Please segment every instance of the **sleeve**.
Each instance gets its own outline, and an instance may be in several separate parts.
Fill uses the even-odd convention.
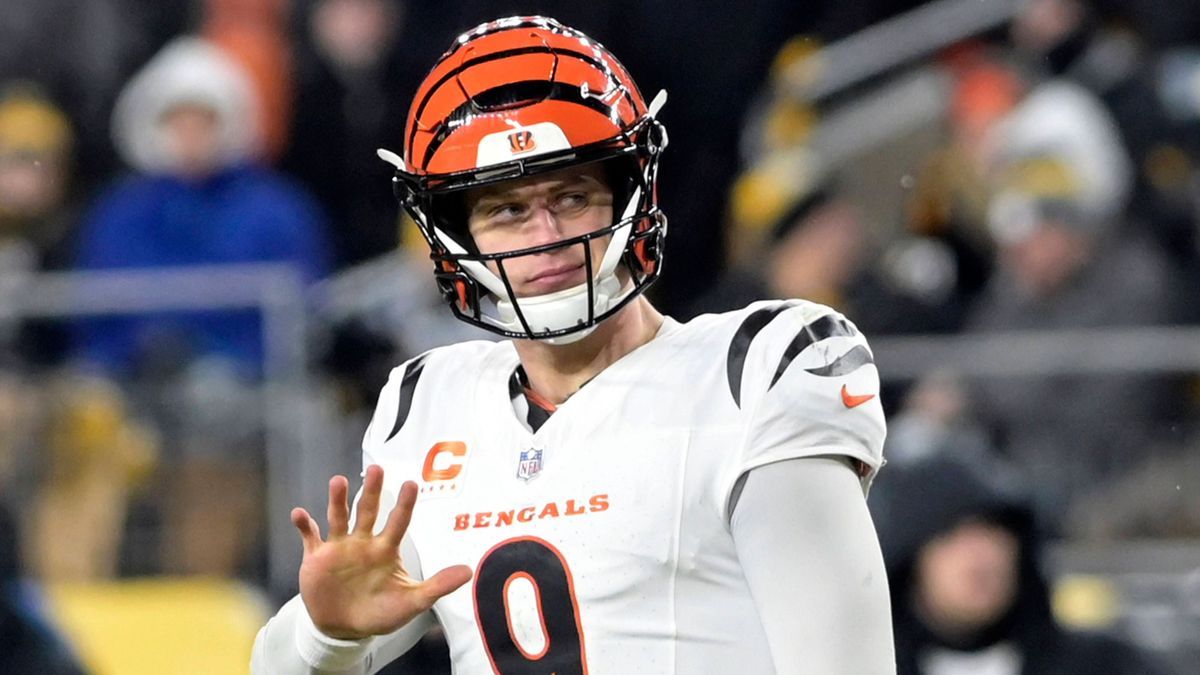
[[[888,585],[880,546],[859,485],[844,458],[818,457],[783,461],[757,468],[749,473],[730,523],[738,558],[766,634],[776,673],[802,672],[865,675],[892,675],[896,672]]]
[[[869,345],[853,323],[829,307],[801,301],[764,304],[747,314],[731,340],[728,364],[731,381],[737,380],[735,401],[740,408],[744,427],[741,446],[728,460],[721,479],[724,496],[728,497],[738,479],[752,469],[784,460],[821,455],[849,456],[859,473],[864,494],[883,462],[882,449],[887,428],[879,398],[879,377]]]

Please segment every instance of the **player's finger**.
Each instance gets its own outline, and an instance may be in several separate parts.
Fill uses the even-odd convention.
[[[390,546],[399,546],[410,522],[418,488],[413,481],[406,481],[402,486],[395,505],[389,516],[381,535]]]
[[[309,553],[322,543],[320,536],[318,525],[305,509],[298,507],[292,510],[290,518],[292,523],[299,531],[302,541],[305,554]]]
[[[430,578],[421,583],[420,587],[422,595],[426,601],[427,607],[431,607],[436,600],[456,590],[470,580],[473,574],[471,568],[465,565],[455,565],[442,570]]]
[[[357,501],[354,533],[368,536],[372,533],[379,510],[383,481],[383,469],[377,465],[369,465],[364,473],[364,478],[362,494]]]
[[[329,485],[329,499],[327,513],[327,518],[329,525],[329,538],[341,537],[347,535],[349,518],[348,493],[348,481],[344,476],[338,475],[331,478]]]

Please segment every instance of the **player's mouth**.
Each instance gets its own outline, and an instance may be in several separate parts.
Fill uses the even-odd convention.
[[[575,286],[582,283],[586,280],[586,273],[584,264],[566,264],[552,267],[541,271],[532,276],[525,284],[528,295],[541,295],[554,292]]]

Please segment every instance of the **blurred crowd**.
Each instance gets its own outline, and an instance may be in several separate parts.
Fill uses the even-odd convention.
[[[728,265],[722,282],[692,301],[689,312],[731,309],[759,297],[808,297],[840,308],[871,336],[948,334],[993,339],[976,363],[949,360],[917,380],[892,384],[889,456],[895,464],[934,452],[937,445],[961,435],[1014,463],[1035,487],[1036,513],[1055,535],[1074,538],[1194,537],[1200,530],[1200,504],[1178,478],[1199,468],[1194,365],[1180,361],[1151,373],[1134,365],[1136,353],[1162,349],[1160,342],[1129,339],[1108,352],[1071,347],[1071,340],[1097,331],[1195,325],[1200,267],[1197,154],[1200,150],[1200,52],[1188,42],[1160,44],[1127,14],[1077,0],[1028,0],[999,28],[948,44],[934,55],[831,96],[806,96],[794,83],[806,70],[820,77],[819,52],[806,36],[794,38],[780,51],[765,88],[750,111],[742,142],[745,168],[733,185],[728,223]],[[1021,334],[1050,331],[1060,334],[1058,350],[1022,354]],[[884,141],[862,141],[873,123],[894,128]],[[914,109],[913,99],[938,95],[936,106]],[[838,133],[844,117],[858,124],[857,133]],[[990,357],[1007,365],[1003,373],[983,362]]]
[[[665,278],[651,295],[669,314],[684,319],[765,298],[802,297],[834,306],[881,344],[898,334],[991,337],[1000,347],[1028,331],[1055,331],[1064,341],[1096,330],[1195,326],[1200,312],[1200,10],[1200,2],[1021,0],[992,25],[945,32],[926,49],[857,56],[874,65],[845,78],[848,37],[927,4],[913,0],[799,3],[547,2],[368,0],[7,0],[0,4],[0,483],[2,599],[16,579],[83,581],[144,574],[203,574],[265,582],[265,383],[272,379],[262,313],[248,308],[117,311],[83,306],[47,312],[25,298],[28,280],[81,271],[112,280],[124,272],[197,266],[287,265],[307,293],[310,384],[335,404],[344,439],[358,433],[391,366],[437,344],[484,336],[453,320],[436,294],[421,237],[399,215],[377,147],[397,149],[409,99],[426,68],[458,32],[492,17],[536,8],[602,39],[649,88],[672,93],[663,115],[674,142],[664,159],[663,204],[673,223]],[[1054,630],[1037,558],[1042,536],[1078,541],[1200,537],[1200,381],[1186,364],[1144,372],[1131,356],[1163,345],[1151,339],[1008,373],[952,361],[920,378],[889,381],[886,360],[880,360],[890,421],[889,465],[872,499],[893,579],[903,673],[1011,672],[1012,658],[1080,653],[1107,663],[1051,661],[1024,672],[1155,672],[1123,648]],[[981,550],[1006,587],[977,590],[1000,599],[965,621],[923,593],[969,591],[929,581],[927,568],[971,565],[920,553],[930,541],[947,550]],[[1021,487],[1019,501],[970,471],[993,466]],[[16,607],[42,635],[36,610],[25,600]]]

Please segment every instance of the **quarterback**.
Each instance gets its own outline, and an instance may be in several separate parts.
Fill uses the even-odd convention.
[[[470,342],[432,350],[394,369],[363,440],[363,486],[351,505],[346,477],[330,480],[327,535],[303,508],[291,513],[304,545],[299,591],[258,634],[251,661],[256,673],[372,673],[404,653],[434,624],[442,626],[457,674],[801,673],[870,675],[895,672],[887,581],[864,495],[880,465],[885,428],[872,352],[853,323],[827,307],[800,300],[767,301],[682,324],[657,312],[642,294],[661,272],[667,221],[656,200],[657,165],[668,138],[657,116],[666,94],[647,103],[623,66],[604,47],[578,31],[543,17],[512,17],[480,26],[460,36],[419,87],[407,120],[402,154],[379,151],[396,169],[393,188],[431,247],[435,280],[456,317],[510,339]]]

